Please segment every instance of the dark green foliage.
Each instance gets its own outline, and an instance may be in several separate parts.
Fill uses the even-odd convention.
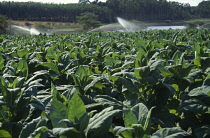
[[[86,30],[95,28],[100,26],[101,22],[100,24],[100,21],[98,21],[98,16],[94,14],[89,12],[84,12],[86,13],[83,13],[79,16],[77,16],[77,21],[81,24],[83,24],[83,29]]]
[[[5,16],[4,16],[0,14],[0,35],[3,34],[9,33],[8,32],[8,24],[9,24]]]
[[[105,3],[100,2],[97,4],[93,4],[75,3],[71,3],[71,1],[68,2],[71,4],[61,4],[47,3],[27,2],[11,2],[1,1],[0,4],[0,13],[8,17],[10,17],[10,15],[13,20],[17,20],[38,21],[42,21],[63,22],[76,22],[76,17],[85,12],[90,12],[98,16],[101,22],[106,23],[114,22],[115,18],[112,14],[112,10],[108,8]],[[38,26],[42,28],[44,27],[42,26]],[[45,26],[44,29],[48,29]],[[24,11],[24,12],[21,11],[25,10]]]
[[[181,138],[185,136],[189,136],[190,135],[186,132],[182,130],[173,128],[166,128],[162,129],[158,131],[151,136],[151,138],[167,138],[174,137]]]
[[[210,14],[209,13],[209,1],[202,1],[197,7],[191,6],[188,4],[163,0],[108,0],[105,2],[101,2],[97,0],[92,2],[88,0],[80,0],[80,3],[74,3],[66,4],[41,3],[29,2],[0,2],[0,13],[6,16],[10,17],[14,20],[42,21],[47,21],[70,22],[76,22],[76,17],[85,12],[89,12],[94,14],[98,16],[99,21],[103,23],[111,23],[116,22],[116,17],[121,17],[130,20],[149,21],[147,20],[154,21],[161,20],[169,23],[174,20],[184,20],[196,18],[208,18]]]
[[[209,107],[210,105],[210,78],[209,55],[210,43],[208,39],[210,35],[208,30],[204,29],[189,29],[185,30],[149,31],[130,32],[81,33],[53,35],[23,36],[11,36],[5,35],[0,37],[0,123],[0,137],[73,137],[77,138],[117,137],[130,138],[137,137],[141,138],[154,137],[182,137],[186,136],[199,137],[209,137],[210,133],[209,127],[210,121]]]

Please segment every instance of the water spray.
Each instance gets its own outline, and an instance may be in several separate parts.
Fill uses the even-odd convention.
[[[140,26],[140,24],[138,25],[134,23],[128,21],[119,17],[117,17],[117,19],[120,25],[121,24],[123,26],[126,31],[135,31],[142,30],[143,26]]]
[[[29,28],[31,29],[28,28],[15,25],[12,25],[13,28],[17,28],[23,31],[25,31],[25,32],[30,34],[31,35],[37,35],[41,34],[41,32],[34,28]]]

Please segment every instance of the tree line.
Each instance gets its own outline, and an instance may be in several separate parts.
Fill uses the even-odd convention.
[[[164,20],[181,20],[197,18],[210,18],[210,1],[202,1],[198,6],[194,7],[188,4],[184,4],[176,2],[169,2],[165,0],[107,0],[107,2],[99,2],[96,0],[94,2],[90,2],[85,0],[80,0],[80,3],[68,4],[39,3],[33,2],[0,2],[0,14],[4,15],[14,20],[42,21],[49,21],[72,22],[77,22],[77,16],[81,15],[82,13],[89,12],[97,15],[100,22],[104,23],[108,23],[115,22],[116,17],[121,17],[130,20],[134,19],[135,20],[145,21]]]

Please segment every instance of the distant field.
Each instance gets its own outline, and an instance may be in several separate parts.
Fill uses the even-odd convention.
[[[29,23],[33,25],[38,24],[38,23],[43,25],[47,25],[56,27],[61,26],[77,26],[80,24],[76,23],[62,22],[53,22],[39,21],[24,21],[16,20],[12,20],[12,23],[16,25],[20,25],[23,26],[26,24],[24,23]]]
[[[61,22],[50,22],[42,21],[44,22],[40,21],[24,21],[16,20],[12,20],[11,22],[13,25],[24,26],[27,24],[29,24],[33,25],[31,26],[36,28],[36,27],[41,25],[44,26],[54,33],[63,33],[74,32],[78,32],[82,30],[82,25],[81,25],[77,23]]]
[[[10,22],[14,25],[22,26],[22,27],[27,25],[25,24],[31,24],[31,26],[37,29],[42,28],[48,28],[46,29],[50,32],[48,33],[57,33],[55,34],[62,33],[66,33],[79,32],[84,31],[82,25],[78,23],[60,22],[55,22],[37,21],[26,21],[14,20]],[[165,20],[160,21],[156,21],[150,22],[152,21],[145,22],[141,22],[133,20],[128,22],[139,23],[140,23],[145,26],[157,26],[166,25],[164,26],[171,25],[177,25],[194,26],[208,24],[209,24],[210,20],[210,19],[205,18],[207,19],[200,19],[182,20],[177,21],[173,20],[169,20],[163,21]],[[94,30],[110,31],[117,28],[120,30],[121,26],[118,24],[114,23],[112,24],[108,24]],[[22,32],[17,30],[14,30],[15,34],[22,34]]]

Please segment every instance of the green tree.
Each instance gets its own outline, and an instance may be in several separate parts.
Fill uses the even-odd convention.
[[[79,3],[85,3],[86,4],[91,2],[88,0],[79,0]]]
[[[85,13],[80,14],[80,16],[77,16],[77,21],[82,24],[83,24],[83,29],[86,30],[95,28],[99,26],[100,26],[101,22],[99,21],[98,20],[98,16],[94,14],[89,12],[85,12]]]
[[[7,21],[5,16],[1,15],[0,16],[0,34],[6,34],[8,31],[8,21]]]
[[[210,1],[202,1],[202,3],[201,1],[197,7],[197,11],[202,18],[209,18],[210,16],[210,9],[209,11],[210,5]]]

